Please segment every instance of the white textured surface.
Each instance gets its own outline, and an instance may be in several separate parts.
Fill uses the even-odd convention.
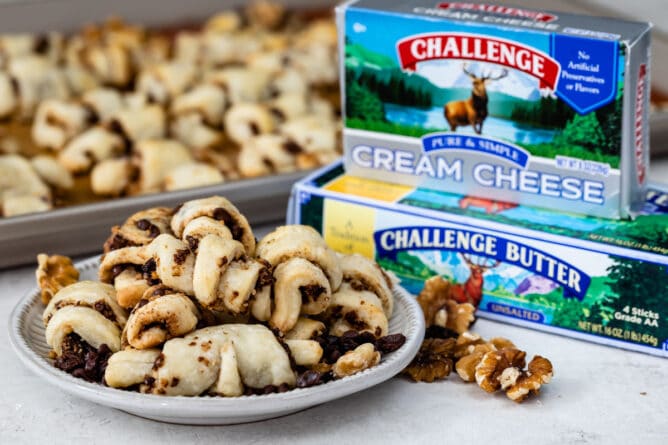
[[[513,340],[531,355],[540,353],[551,359],[555,367],[555,379],[546,386],[539,397],[518,406],[501,395],[490,396],[472,384],[464,384],[454,374],[449,380],[431,384],[414,384],[402,378],[396,378],[363,392],[282,418],[250,424],[219,427],[193,427],[164,424],[143,419],[72,397],[45,383],[26,369],[16,358],[9,343],[7,323],[11,310],[34,283],[33,267],[0,271],[0,440],[0,444],[68,443],[123,444],[249,443],[292,444],[347,443],[382,444],[425,444],[438,443],[485,444],[611,444],[615,443],[668,444],[668,359],[630,352],[483,320],[477,322],[474,330],[485,337],[504,336]],[[653,163],[651,179],[668,183],[668,161]]]

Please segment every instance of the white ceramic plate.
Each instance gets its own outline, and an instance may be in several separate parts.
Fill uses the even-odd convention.
[[[48,383],[56,386],[68,393],[99,404],[119,409],[138,416],[171,423],[220,425],[256,421],[286,415],[369,388],[393,377],[408,365],[419,349],[424,333],[424,322],[421,310],[414,297],[401,288],[396,287],[394,294],[395,301],[394,312],[389,324],[389,333],[403,333],[406,337],[406,342],[400,349],[385,356],[379,365],[352,376],[310,388],[296,389],[283,393],[226,398],[220,397],[181,397],[149,395],[115,389],[77,379],[53,366],[48,356],[50,348],[45,342],[42,315],[44,308],[36,288],[29,292],[12,312],[9,325],[11,342],[16,352],[25,365]],[[95,257],[77,264],[81,274],[81,280],[96,280],[99,258]]]

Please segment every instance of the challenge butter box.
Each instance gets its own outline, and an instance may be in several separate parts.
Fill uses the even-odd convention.
[[[341,52],[342,90],[345,103],[345,168],[351,175],[610,218],[626,218],[643,196],[648,162],[648,125],[650,24],[531,10],[473,2],[357,0],[345,3],[337,9]]]
[[[329,246],[343,253],[357,252],[372,258],[399,277],[403,286],[414,294],[419,293],[426,279],[438,274],[456,284],[467,301],[479,305],[480,316],[573,337],[668,357],[668,194],[657,190],[649,191],[642,213],[632,221],[596,218],[388,183],[345,175],[339,163],[308,177],[293,187],[287,222],[311,225],[322,233]]]

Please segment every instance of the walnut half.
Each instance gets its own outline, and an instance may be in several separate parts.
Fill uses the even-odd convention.
[[[411,377],[414,381],[421,382],[433,382],[433,381],[446,378],[451,372],[453,368],[453,361],[455,345],[455,339],[451,338],[445,339],[432,338],[424,340],[420,349],[416,356],[410,364],[403,372]]]
[[[52,297],[61,289],[69,285],[77,282],[79,278],[79,272],[74,266],[70,258],[66,256],[57,255],[49,256],[46,254],[39,254],[37,257],[38,266],[36,272],[36,278],[41,291],[41,299],[44,304],[48,304]]]

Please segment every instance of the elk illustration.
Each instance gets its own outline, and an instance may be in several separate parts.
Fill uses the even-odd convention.
[[[484,273],[490,269],[497,267],[500,263],[500,260],[493,260],[493,262],[486,258],[483,258],[475,262],[468,255],[461,253],[461,256],[469,267],[470,275],[464,284],[458,283],[454,285],[451,295],[453,299],[459,303],[471,303],[477,308],[481,301],[483,293]]]
[[[503,69],[501,73],[496,76],[487,75],[477,76],[468,70],[467,64],[463,64],[463,71],[472,79],[472,89],[471,96],[465,100],[461,100],[451,101],[445,104],[444,109],[445,118],[449,124],[452,132],[454,132],[458,126],[464,126],[471,125],[477,134],[481,134],[483,123],[488,113],[487,107],[488,101],[486,86],[489,82],[500,80],[508,75],[508,69]]]

